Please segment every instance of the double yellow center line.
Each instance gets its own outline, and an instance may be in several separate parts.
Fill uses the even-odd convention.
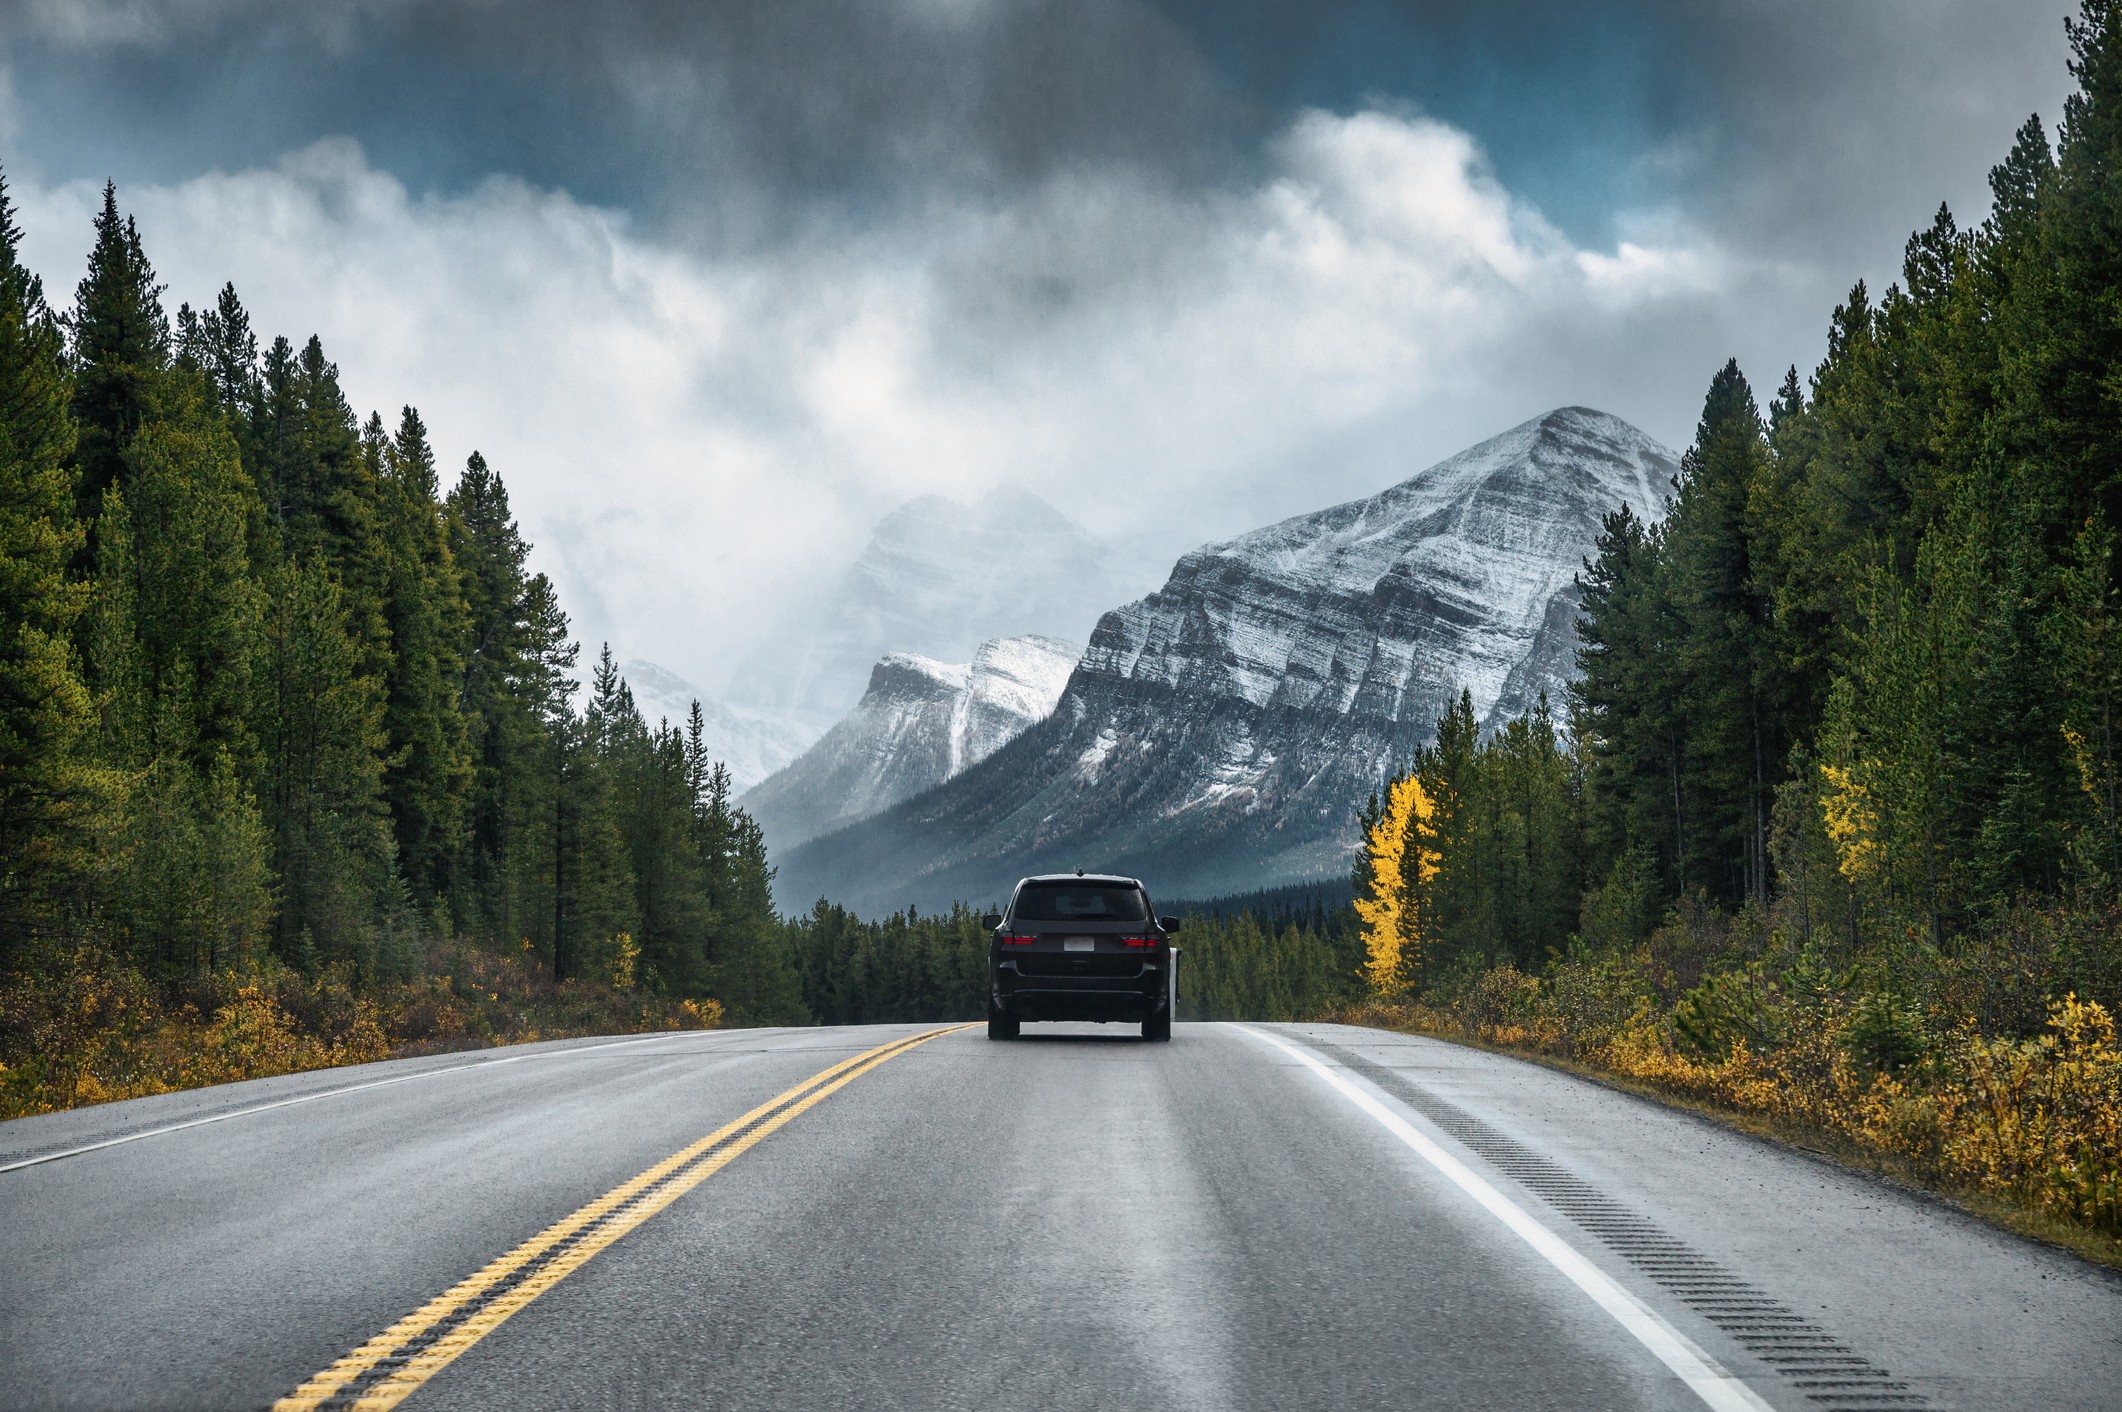
[[[705,1137],[566,1217],[437,1297],[309,1379],[273,1405],[277,1412],[310,1412],[314,1409],[360,1409],[364,1412],[392,1408],[490,1332],[594,1256],[802,1112],[865,1073],[927,1041],[971,1026],[952,1026],[893,1041],[823,1071]]]

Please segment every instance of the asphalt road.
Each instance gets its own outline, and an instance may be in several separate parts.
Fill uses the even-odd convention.
[[[1327,1026],[1180,1025],[1168,1046],[1093,1025],[1054,1025],[1007,1044],[966,1029],[866,1061],[791,1095],[815,1075],[930,1027],[717,1032],[540,1045],[262,1081],[0,1124],[0,1408],[262,1408],[308,1384],[312,1400],[404,1392],[411,1408],[716,1408],[2122,1408],[2122,1281],[2081,1262],[1827,1164],[1539,1067],[1430,1041]],[[572,1224],[570,1215],[688,1149],[689,1156]],[[143,1133],[157,1134],[9,1170],[11,1163]],[[355,1372],[340,1361],[397,1325]]]

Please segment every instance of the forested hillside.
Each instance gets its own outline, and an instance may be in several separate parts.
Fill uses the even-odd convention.
[[[1614,513],[1584,571],[1580,669],[1560,735],[1542,711],[1484,741],[1464,703],[1441,721],[1437,740],[1370,810],[1357,884],[1376,992],[1410,1001],[1431,1023],[1532,1044],[1849,1130],[1921,1167],[2000,1186],[2115,1229],[2122,1095],[2111,1017],[2122,992],[2122,820],[2116,738],[2122,698],[2122,383],[2122,9],[2091,0],[2070,30],[2076,80],[2055,145],[2032,117],[1991,173],[1992,213],[1968,230],[1946,209],[1908,240],[1902,278],[1877,295],[1859,282],[1828,322],[1827,356],[1807,379],[1791,368],[1763,406],[1735,361],[1716,373],[1662,520]]]
[[[294,1009],[390,1015],[446,977],[489,1007],[514,983],[526,998],[569,986],[625,989],[642,1022],[696,1023],[710,998],[746,1020],[802,1019],[760,836],[702,746],[701,722],[644,722],[606,652],[580,702],[568,618],[517,529],[501,474],[474,453],[447,491],[419,412],[357,417],[319,340],[261,342],[232,284],[209,308],[166,315],[143,235],[107,186],[86,269],[70,305],[56,309],[16,255],[22,237],[0,184],[0,976],[0,1057],[14,1108],[67,1101],[85,1075],[108,1093],[154,1086],[153,1034],[173,1015],[234,1013],[241,988]],[[82,1056],[52,1036],[126,1032],[123,1058]]]

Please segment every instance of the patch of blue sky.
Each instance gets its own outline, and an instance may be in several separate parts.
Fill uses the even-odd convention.
[[[1616,219],[1626,212],[1663,204],[1676,194],[1661,187],[1659,167],[1643,159],[1668,139],[1678,96],[1671,83],[1677,72],[1658,26],[1624,7],[1534,6],[1536,13],[1457,5],[1394,4],[1386,0],[1313,7],[1303,14],[1259,0],[1167,0],[1164,12],[1185,29],[1255,112],[1309,106],[1345,114],[1369,106],[1415,110],[1468,132],[1481,144],[1502,184],[1581,245],[1609,246],[1617,236]]]
[[[373,165],[390,171],[414,191],[458,192],[499,171],[600,204],[630,204],[641,173],[624,152],[614,152],[607,123],[580,121],[567,75],[524,64],[520,51],[501,62],[459,45],[402,44],[373,22],[343,45],[321,46],[308,28],[284,23],[190,33],[162,46],[61,47],[38,39],[15,46],[9,56],[19,153],[49,180],[107,176],[121,185],[168,182],[211,170],[237,170],[265,164],[327,136],[349,136],[361,144]]]

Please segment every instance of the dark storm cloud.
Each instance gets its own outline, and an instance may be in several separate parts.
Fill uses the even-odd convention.
[[[137,208],[173,304],[236,281],[264,329],[323,336],[361,407],[417,398],[453,458],[477,445],[505,472],[581,626],[706,681],[820,565],[851,557],[877,515],[921,492],[975,499],[999,480],[1145,508],[1134,556],[1151,571],[1197,541],[1365,493],[1554,405],[1598,405],[1682,445],[1711,374],[1734,354],[1762,389],[1820,356],[1828,312],[1855,277],[1892,278],[1905,235],[1948,199],[1965,222],[1983,214],[1986,173],[2030,110],[2055,120],[2068,85],[2059,0],[1422,4],[1367,0],[800,0],[718,5],[540,0],[0,0],[0,149],[48,288],[71,289],[104,176]]]
[[[2008,150],[2013,130],[2036,108],[2053,124],[2068,86],[2063,22],[2070,0],[1805,0],[1704,4],[1696,0],[1525,0],[1501,5],[1457,0],[1327,0],[1296,6],[1254,0],[1152,0],[1230,77],[1243,85],[1256,112],[1313,104],[1344,111],[1373,97],[1408,101],[1480,138],[1506,184],[1586,243],[1607,243],[1614,210],[1676,202],[1728,241],[1762,250],[1805,244],[1808,255],[1852,259],[1883,209],[1901,224],[1926,216],[1942,198],[1979,204],[1985,170]]]
[[[83,163],[98,149],[162,168],[155,175],[255,162],[323,136],[346,133],[415,185],[461,186],[497,169],[668,222],[756,238],[814,219],[876,220],[880,204],[920,201],[940,186],[1015,185],[1073,165],[1138,164],[1178,179],[1198,179],[1233,159],[1214,75],[1178,28],[1139,5],[782,0],[706,5],[639,0],[593,5],[440,0],[305,10],[231,0],[231,4],[149,7],[146,21],[93,23],[91,14],[137,15],[138,7],[54,4],[18,11],[12,48],[20,107],[37,116],[38,140]]]
[[[662,0],[363,0],[300,8],[254,0],[32,0],[14,7],[6,30],[24,144],[56,176],[93,173],[152,180],[263,161],[320,137],[346,133],[417,188],[459,189],[496,170],[562,188],[710,244],[773,242],[816,224],[864,223],[946,192],[1006,192],[1072,168],[1129,164],[1181,186],[1224,186],[1259,170],[1264,145],[1307,105],[1344,113],[1381,101],[1426,112],[1475,134],[1506,185],[1585,245],[1610,246],[1628,213],[1676,207],[1734,248],[1850,263],[1875,261],[1886,229],[1904,234],[1944,200],[1979,208],[1983,173],[2030,110],[2054,120],[2064,87],[2063,0],[1827,0],[1705,5],[1678,0],[1469,4],[1461,0],[1088,0],[776,0],[707,4]]]
[[[2053,128],[2070,87],[2063,20],[2076,6],[2050,0],[1971,4],[1908,3],[1736,7],[1724,25],[1711,30],[1700,17],[1677,7],[1671,22],[1691,39],[1684,57],[1700,69],[1700,80],[1660,97],[1672,112],[1670,166],[1676,192],[1734,247],[1832,262],[1865,259],[1875,224],[1898,236],[1925,223],[1941,201],[1950,201],[1965,222],[1987,215],[1987,170],[2007,154],[2016,128],[2037,109]]]

